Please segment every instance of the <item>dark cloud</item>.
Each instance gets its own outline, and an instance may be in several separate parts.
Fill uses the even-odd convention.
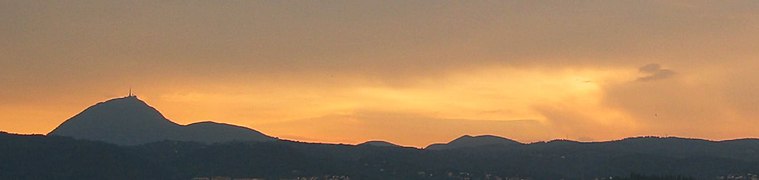
[[[649,64],[643,66],[639,68],[639,72],[646,74],[646,76],[640,77],[636,80],[639,81],[651,81],[665,79],[675,75],[677,73],[669,69],[663,69],[660,64]]]
[[[661,65],[657,64],[647,64],[649,65],[645,65],[639,68],[639,71],[642,72],[651,73],[655,73],[661,69]]]

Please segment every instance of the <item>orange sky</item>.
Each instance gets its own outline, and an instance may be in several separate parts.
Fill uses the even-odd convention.
[[[0,112],[0,130],[18,133],[47,133],[63,121],[97,102],[123,96],[131,86],[139,97],[158,109],[170,119],[182,124],[208,120],[246,126],[280,138],[318,142],[357,143],[369,140],[386,140],[403,145],[420,146],[447,141],[465,134],[492,134],[527,142],[561,138],[588,141],[608,140],[640,135],[679,136],[714,139],[726,139],[759,136],[755,128],[759,111],[759,31],[759,3],[752,1],[574,1],[568,2],[504,1],[434,2],[422,1],[238,2],[234,1],[116,2],[86,1],[1,1],[0,6]]]

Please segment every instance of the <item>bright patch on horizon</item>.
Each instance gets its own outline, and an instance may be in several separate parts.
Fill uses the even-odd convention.
[[[311,125],[287,123],[317,118],[362,114],[366,112],[375,112],[393,114],[401,113],[429,118],[493,121],[533,120],[543,124],[545,133],[567,135],[562,128],[556,128],[543,111],[545,107],[560,106],[569,108],[591,118],[593,122],[608,126],[631,125],[619,120],[625,118],[623,114],[612,109],[602,107],[600,100],[602,93],[603,82],[622,81],[633,77],[616,77],[626,73],[622,70],[580,70],[521,69],[502,67],[481,69],[473,71],[452,73],[444,77],[412,79],[400,86],[372,83],[332,87],[328,90],[307,86],[270,86],[254,85],[255,88],[242,88],[231,93],[219,92],[202,92],[174,93],[161,96],[162,103],[169,108],[174,104],[190,104],[206,111],[188,112],[170,109],[166,113],[182,122],[198,121],[205,117],[253,127],[276,136],[309,137],[331,142],[341,142],[346,138],[340,135],[328,136],[330,130],[326,129],[321,130]],[[351,122],[340,121],[327,124],[334,127],[357,128],[357,117],[353,117]],[[365,131],[393,131],[380,127],[374,128],[361,128]],[[420,139],[416,142],[429,142],[435,140],[422,137],[408,137]],[[573,137],[590,136],[586,134],[574,135],[580,132],[571,132]],[[367,139],[352,139],[351,142],[359,142]],[[498,134],[506,136],[516,136],[511,134]],[[242,87],[231,84],[227,87]],[[372,139],[384,137],[366,137]],[[396,139],[387,139],[395,141],[404,141]]]

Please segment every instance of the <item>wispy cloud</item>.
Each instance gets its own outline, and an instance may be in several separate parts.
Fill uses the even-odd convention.
[[[637,81],[652,81],[664,79],[671,77],[677,74],[676,73],[676,72],[672,70],[662,68],[660,64],[648,64],[639,68],[639,72],[646,74],[645,76],[641,77],[638,78]]]

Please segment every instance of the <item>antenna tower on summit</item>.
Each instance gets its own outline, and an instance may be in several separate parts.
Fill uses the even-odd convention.
[[[129,91],[128,97],[132,97],[135,95],[133,95],[131,87],[130,86]]]

